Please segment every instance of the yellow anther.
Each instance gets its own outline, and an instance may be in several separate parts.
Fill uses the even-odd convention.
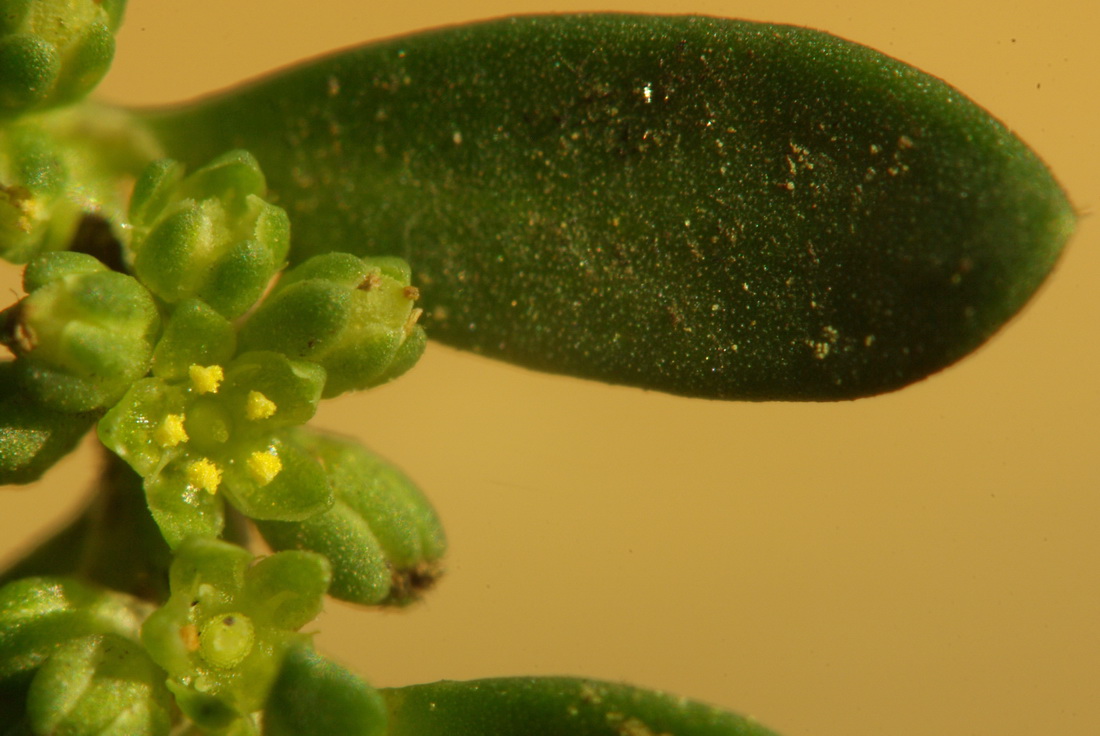
[[[206,458],[202,458],[193,462],[188,466],[186,471],[188,482],[195,487],[205,490],[211,494],[216,493],[221,481],[221,471],[216,464]]]
[[[277,405],[263,394],[257,391],[250,391],[247,398],[246,410],[246,414],[249,419],[254,421],[271,417],[277,411]]]
[[[217,365],[213,365],[205,367],[193,364],[189,368],[189,376],[198,394],[217,393],[221,382],[224,380],[224,372],[221,366]]]
[[[168,414],[158,428],[154,431],[154,439],[160,446],[165,448],[178,446],[182,442],[186,442],[189,438],[184,427],[184,416],[180,414]]]
[[[403,328],[403,331],[406,336],[410,336],[412,334],[419,319],[423,313],[423,309],[419,308],[415,308],[410,311],[410,313]]]
[[[277,455],[268,452],[256,451],[249,456],[247,462],[248,471],[253,479],[261,486],[265,486],[275,478],[282,469],[282,464]]]

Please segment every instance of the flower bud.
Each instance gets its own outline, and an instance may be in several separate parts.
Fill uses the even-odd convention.
[[[132,277],[111,271],[91,256],[71,251],[43,255],[26,268],[24,284],[29,296],[2,313],[2,340],[17,357],[13,367],[17,378],[36,402],[58,411],[75,413],[105,408],[115,403],[132,383],[148,371],[160,320],[154,301],[144,287]]]
[[[330,510],[299,522],[258,521],[257,526],[265,539],[274,549],[298,549],[318,552],[328,557],[333,569],[333,580],[329,591],[334,597],[361,604],[404,605],[417,599],[440,576],[440,564],[446,545],[442,526],[429,502],[410,479],[383,459],[351,441],[300,429],[287,434],[319,460],[333,489],[335,501]]]
[[[130,207],[135,274],[154,294],[171,304],[194,298],[201,299],[229,319],[245,313],[263,293],[272,276],[282,267],[289,247],[289,221],[284,210],[265,201],[266,183],[255,159],[245,151],[228,152],[185,178],[182,165],[166,159],[150,165],[136,184]]]
[[[391,380],[408,370],[422,354],[426,341],[425,332],[417,323],[421,310],[413,307],[419,292],[410,285],[411,276],[408,264],[399,258],[381,257],[358,258],[347,253],[331,253],[312,258],[284,274],[273,291],[241,330],[241,345],[251,349],[277,350],[292,358],[309,360],[324,366],[328,375],[324,391],[326,399],[349,390],[359,390]]]
[[[0,17],[0,116],[14,116],[28,111],[76,101],[92,90],[108,70],[114,54],[114,34],[120,23],[126,0],[8,0]]]

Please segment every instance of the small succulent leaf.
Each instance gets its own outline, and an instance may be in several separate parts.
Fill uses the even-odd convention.
[[[273,548],[313,550],[326,556],[333,566],[333,578],[329,593],[337,598],[361,604],[405,605],[417,599],[440,576],[440,565],[446,546],[442,525],[427,499],[407,476],[384,460],[352,441],[301,429],[292,433],[295,441],[319,460],[335,493],[335,503],[328,511],[300,522],[258,522],[256,527]]]
[[[274,291],[247,320],[239,334],[241,349],[253,351],[278,351],[293,359],[312,359],[316,353],[335,340],[348,323],[352,291],[336,282],[317,278],[295,280],[292,284]]]
[[[0,363],[0,485],[30,483],[40,478],[43,473],[71,451],[92,426],[99,415],[95,412],[76,414],[60,412],[42,406],[25,395],[17,382],[11,363]]]
[[[263,736],[329,736],[334,733],[343,736],[381,736],[387,733],[386,704],[377,691],[352,673],[321,656],[308,647],[294,647],[287,655],[264,709]]]
[[[154,351],[152,362],[152,371],[155,376],[170,381],[180,381],[186,379],[191,365],[207,366],[227,363],[236,351],[236,330],[230,322],[209,305],[199,299],[189,299],[179,303],[165,322],[164,330]]]
[[[751,719],[682,698],[625,685],[577,678],[553,677],[487,679],[464,682],[443,681],[431,684],[380,690],[389,710],[389,736],[528,736],[534,733],[579,736],[644,736],[666,734],[681,736],[776,736],[772,732]]]
[[[193,105],[148,114],[150,124],[172,154],[193,161],[242,139],[263,163],[269,188],[295,216],[296,261],[330,250],[400,255],[415,266],[428,333],[445,343],[539,369],[699,397],[760,400],[840,400],[894,390],[943,368],[975,349],[1022,307],[1051,269],[1076,222],[1076,212],[1043,162],[1006,127],[945,82],[865,47],[812,29],[707,17],[598,14],[519,17],[436,30],[340,52]],[[319,180],[338,196],[317,198]]]
[[[24,578],[7,584],[0,589],[0,682],[24,679],[44,662],[63,643],[75,638],[95,634],[110,633],[136,640],[143,611],[134,599],[64,577],[45,576]]]
[[[158,215],[169,206],[177,189],[185,175],[185,167],[180,163],[171,159],[158,159],[147,166],[135,183],[130,201],[129,218],[132,226],[148,228],[155,222]]]
[[[72,252],[57,252],[45,257],[38,258],[28,264],[24,270],[22,282],[25,292],[30,294],[47,285],[71,277],[79,277],[89,274],[102,273],[108,270],[104,264],[95,258],[84,253]]]
[[[332,577],[330,564],[322,555],[309,552],[289,551],[278,553],[261,559],[248,570],[242,598],[261,614],[257,616],[257,622],[288,630],[297,630],[316,617],[322,609],[324,595],[328,588]]]
[[[31,723],[36,733],[76,736],[168,736],[172,722],[172,699],[164,683],[164,674],[136,642],[113,634],[103,634],[74,639],[62,645],[37,672],[29,690],[27,708]]]

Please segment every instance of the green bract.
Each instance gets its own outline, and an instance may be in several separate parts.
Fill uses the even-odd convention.
[[[135,186],[130,208],[130,218],[133,229],[130,242],[135,273],[150,290],[167,303],[176,303],[197,296],[227,318],[239,316],[255,303],[286,258],[289,245],[289,223],[285,211],[263,200],[266,188],[258,163],[248,152],[236,150],[220,156],[185,178],[182,164],[166,159],[150,165]]]
[[[410,369],[425,349],[425,331],[416,323],[422,311],[413,305],[419,293],[412,285],[409,265],[397,257],[358,258],[346,253],[330,253],[309,260],[284,274],[273,291],[241,330],[241,343],[247,349],[277,350],[293,358],[313,361],[323,366],[329,374],[323,395],[331,397],[350,390],[359,390],[391,380]]]
[[[278,431],[308,420],[314,413],[325,379],[324,370],[312,362],[292,361],[277,352],[246,352],[223,366],[191,363],[185,375],[166,369],[173,381],[156,376],[139,380],[101,420],[97,431],[104,444],[127,462],[143,479],[150,508],[168,543],[174,547],[189,536],[218,536],[224,523],[223,496],[249,517],[264,519],[299,520],[320,512],[332,504],[332,493],[319,463]],[[190,353],[182,346],[171,360],[182,367]],[[206,342],[195,348],[203,355]]]
[[[16,356],[14,370],[21,385],[43,406],[62,412],[85,412],[112,406],[135,380],[147,372],[161,321],[154,301],[144,287],[132,277],[111,271],[93,257],[73,251],[45,254],[27,266],[23,284],[29,296],[0,314],[3,321],[3,341]]]
[[[114,34],[121,22],[126,0],[5,0],[0,18],[0,116],[10,116],[31,110],[74,101],[91,91],[108,70],[114,53]]]
[[[298,443],[321,462],[335,495],[335,502],[329,510],[300,522],[258,521],[257,526],[267,542],[275,549],[301,549],[319,552],[328,558],[333,567],[333,580],[329,591],[334,597],[361,604],[406,604],[418,598],[440,575],[440,562],[446,547],[443,528],[430,503],[411,480],[386,461],[350,440],[297,430],[293,433]]]
[[[255,561],[251,554],[239,547],[215,540],[191,539],[180,546],[170,571],[171,599],[146,620],[140,635],[150,655],[169,675],[169,685],[185,715],[202,728],[221,729],[261,708],[288,648],[308,639],[295,631],[318,615],[330,577],[328,563],[319,555],[303,552],[283,552]]]

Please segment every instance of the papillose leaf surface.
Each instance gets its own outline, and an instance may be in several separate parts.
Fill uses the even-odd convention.
[[[457,682],[448,681],[380,691],[389,709],[390,725],[388,736],[577,736],[658,736],[662,734],[681,736],[776,736],[751,719],[683,698],[615,683],[569,677],[516,677]]]
[[[822,400],[851,398],[892,390],[939,370],[977,347],[1019,310],[1050,270],[1074,225],[1076,214],[1040,159],[1002,124],[941,80],[860,45],[802,28],[701,17],[568,15],[517,18],[438,30],[348,50],[189,106],[144,114],[170,154],[193,165],[232,147],[247,146],[265,170],[272,196],[292,217],[295,260],[331,250],[400,255],[412,264],[429,335],[441,341],[540,369],[701,397]]]

